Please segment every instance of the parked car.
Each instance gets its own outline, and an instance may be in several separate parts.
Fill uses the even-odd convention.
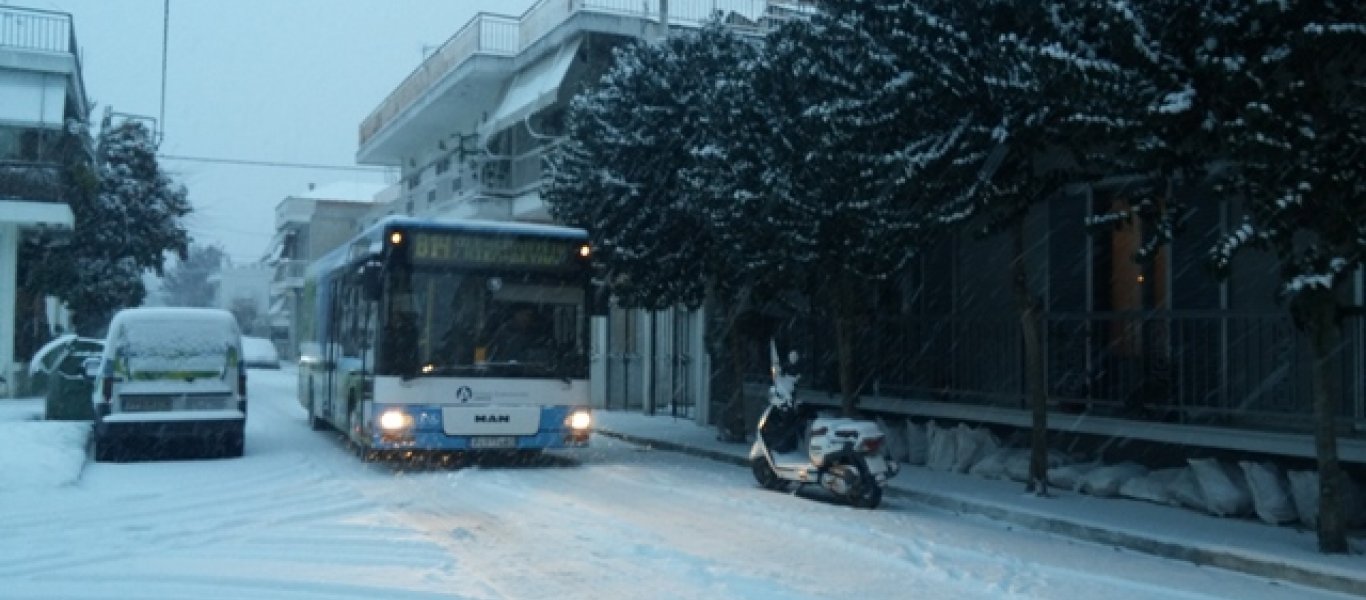
[[[225,456],[242,456],[247,408],[246,375],[240,331],[232,314],[225,310],[196,308],[136,308],[119,311],[111,321],[104,350],[97,366],[91,364],[96,386],[91,396],[94,416],[95,460],[100,461],[116,459],[124,443],[136,439],[156,442],[201,441]]]
[[[280,369],[280,362],[277,350],[273,342],[264,338],[248,336],[242,336],[242,344],[246,368]]]
[[[104,341],[90,338],[79,338],[72,336],[57,349],[49,353],[54,359],[45,372],[45,405],[44,418],[48,420],[94,420],[90,399],[95,381],[85,367],[88,360],[98,360],[103,353]]]

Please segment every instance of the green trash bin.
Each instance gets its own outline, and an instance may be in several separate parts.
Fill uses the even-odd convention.
[[[94,417],[91,398],[93,392],[94,380],[85,374],[85,360],[92,358],[98,359],[102,353],[103,344],[75,344],[65,350],[63,355],[49,375],[45,405],[45,420],[82,420],[93,421]]]

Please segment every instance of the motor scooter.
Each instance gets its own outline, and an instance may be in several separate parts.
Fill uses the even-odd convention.
[[[750,453],[750,462],[755,479],[764,488],[785,492],[791,482],[797,484],[797,490],[810,483],[821,486],[852,506],[871,509],[879,506],[886,483],[899,472],[899,464],[890,458],[885,442],[885,435],[872,420],[820,417],[808,420],[795,398],[795,388],[799,375],[786,372],[780,363],[776,346],[771,339],[770,348],[772,385],[769,391],[769,403],[759,419],[756,439]],[[809,420],[806,453],[801,452],[799,441],[800,433]],[[792,350],[788,358],[790,364],[797,363],[798,355]]]

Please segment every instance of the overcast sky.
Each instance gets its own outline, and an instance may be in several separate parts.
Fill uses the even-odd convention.
[[[169,0],[170,10],[163,154],[290,163],[354,166],[359,122],[421,62],[424,50],[442,43],[479,11],[520,16],[535,0]],[[61,11],[73,14],[88,96],[96,105],[94,120],[106,110],[157,117],[160,112],[164,0],[0,0],[0,4]],[[186,185],[195,210],[187,223],[196,242],[221,244],[238,264],[259,260],[274,230],[274,207],[285,196],[305,190],[310,182],[385,181],[381,172],[272,168],[167,160],[162,164]]]

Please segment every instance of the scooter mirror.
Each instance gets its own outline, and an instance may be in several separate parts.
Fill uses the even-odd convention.
[[[795,365],[798,361],[799,357],[799,353],[795,350],[791,350],[788,355],[788,359],[789,363]]]

